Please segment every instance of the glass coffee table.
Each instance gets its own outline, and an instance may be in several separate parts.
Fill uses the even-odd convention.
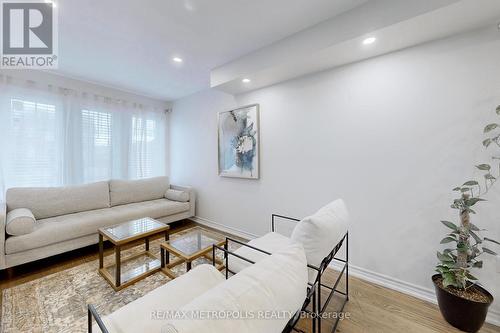
[[[159,234],[163,234],[165,238],[165,242],[169,240],[169,226],[151,218],[143,218],[99,229],[99,273],[110,283],[114,290],[118,291],[156,272],[160,271],[161,267],[161,259],[150,252],[149,243],[150,238]],[[121,255],[122,246],[138,240],[145,240],[145,250],[123,259],[122,260]],[[103,244],[104,240],[108,240],[114,245],[115,255],[115,263],[110,265],[104,266],[104,248]]]
[[[187,271],[191,269],[193,260],[203,257],[212,261],[212,251],[213,245],[222,246],[225,244],[225,240],[224,236],[200,227],[194,227],[183,234],[175,238],[175,239],[163,242],[160,246],[161,250],[161,263],[162,271],[173,280],[178,276],[170,269],[185,262]],[[220,270],[224,268],[223,263],[221,260],[216,259],[217,268]],[[176,260],[170,261],[170,254],[176,256]]]

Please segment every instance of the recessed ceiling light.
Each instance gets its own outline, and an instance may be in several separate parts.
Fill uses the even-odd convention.
[[[373,44],[376,40],[376,38],[374,37],[371,37],[364,39],[362,43],[365,45]]]
[[[175,57],[172,59],[174,62],[181,63],[183,62],[183,59],[179,57]]]
[[[244,83],[248,83],[252,81],[251,80],[247,78],[246,78],[242,79],[243,84]]]

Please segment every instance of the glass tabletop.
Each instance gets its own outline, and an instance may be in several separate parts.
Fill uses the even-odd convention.
[[[179,251],[188,256],[190,256],[202,250],[210,249],[213,245],[224,241],[224,236],[211,232],[200,227],[194,227],[189,231],[182,235],[181,235],[174,239],[169,241],[169,245]]]
[[[143,218],[104,228],[104,231],[111,236],[116,240],[122,240],[153,231],[158,229],[162,229],[166,227],[166,225],[151,218]]]

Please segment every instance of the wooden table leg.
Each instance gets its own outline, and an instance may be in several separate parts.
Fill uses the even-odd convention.
[[[103,267],[103,237],[100,233],[99,235],[99,268],[102,269]]]
[[[150,247],[150,245],[149,238],[145,238],[145,250],[148,251],[149,251]]]
[[[116,271],[115,283],[116,287],[119,287],[121,284],[121,257],[120,259],[121,253],[121,246],[117,245],[115,248],[116,268],[115,266]]]
[[[165,258],[167,266],[169,263],[170,265],[170,254],[168,250],[167,250],[165,254],[166,258]],[[165,233],[165,241],[169,241],[169,231],[168,229]]]
[[[191,261],[186,261],[186,265],[187,271],[190,271],[192,267],[192,265]]]
[[[165,268],[165,250],[162,246],[160,249],[161,263],[161,268]]]

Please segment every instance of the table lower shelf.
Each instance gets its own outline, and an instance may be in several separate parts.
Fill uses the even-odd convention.
[[[172,279],[176,279],[179,275],[173,272],[171,268],[172,268],[181,264],[189,262],[186,259],[177,257],[161,268],[161,271],[166,275]],[[216,265],[215,267],[220,271],[224,270],[226,268],[225,267],[222,260],[216,259]],[[209,254],[204,254],[199,257],[203,257],[212,262],[212,256]]]
[[[115,291],[118,291],[135,283],[145,278],[150,275],[160,271],[161,267],[161,261],[149,251],[143,251],[139,253],[120,260],[121,271],[120,278],[121,283],[117,286],[116,283],[116,264],[107,265],[99,269],[99,273],[108,281]],[[139,257],[144,257],[143,263],[136,264],[132,264],[131,261],[137,261]]]

